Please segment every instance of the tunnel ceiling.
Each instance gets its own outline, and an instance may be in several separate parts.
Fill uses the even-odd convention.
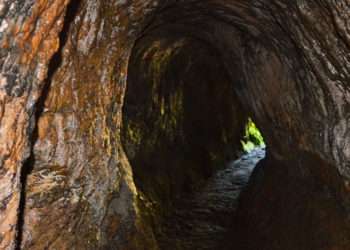
[[[349,210],[350,170],[350,56],[350,5],[348,0],[331,1],[243,0],[172,1],[136,0],[119,1],[71,0],[31,1],[4,0],[0,4],[0,165],[0,249],[12,249],[16,246],[25,249],[42,249],[46,247],[61,249],[102,249],[114,244],[123,249],[155,244],[147,223],[143,222],[137,191],[132,178],[132,169],[120,141],[123,102],[128,76],[128,65],[134,46],[148,38],[154,42],[166,38],[174,44],[184,37],[192,41],[200,41],[217,53],[223,67],[227,73],[238,101],[259,125],[269,146],[269,155],[286,167],[290,181],[302,177],[324,185],[330,197],[335,197],[342,209]],[[270,170],[267,175],[273,176],[276,171]],[[284,164],[287,160],[296,164]]]

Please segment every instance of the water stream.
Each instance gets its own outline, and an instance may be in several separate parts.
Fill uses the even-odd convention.
[[[159,241],[162,250],[222,250],[222,243],[228,232],[232,227],[232,221],[237,205],[238,197],[241,191],[248,181],[249,177],[257,162],[266,156],[264,148],[257,148],[246,154],[237,160],[232,162],[224,169],[220,170],[212,177],[208,181],[205,185],[195,192],[184,197],[176,202],[176,207],[173,213],[166,218],[163,227],[163,236]]]

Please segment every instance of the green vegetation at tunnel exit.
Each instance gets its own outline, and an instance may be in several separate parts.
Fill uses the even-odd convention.
[[[241,141],[242,146],[244,151],[247,152],[249,152],[255,148],[265,146],[265,143],[263,137],[261,133],[251,118],[248,118],[248,120],[245,129],[245,133],[243,138]]]

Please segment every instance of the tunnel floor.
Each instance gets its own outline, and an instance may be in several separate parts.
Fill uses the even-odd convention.
[[[246,185],[252,172],[258,161],[265,157],[265,148],[257,148],[238,159],[232,162],[225,168],[219,171],[202,187],[193,193],[182,197],[176,201],[174,211],[164,221],[162,228],[162,234],[159,239],[161,249],[174,250],[209,250],[224,249],[223,242],[227,241],[227,234],[232,227],[233,218],[237,207],[239,194]]]

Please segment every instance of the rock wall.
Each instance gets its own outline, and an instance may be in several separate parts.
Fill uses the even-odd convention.
[[[0,119],[1,123],[0,140],[0,205],[0,249],[14,249],[16,242],[16,233],[18,226],[18,216],[22,185],[21,180],[21,174],[25,160],[30,156],[30,142],[29,138],[33,130],[35,123],[33,115],[36,101],[40,95],[45,80],[49,62],[52,55],[58,48],[58,34],[62,28],[67,1],[36,1],[34,5],[32,1],[0,1],[0,64],[1,68],[0,80],[1,112]]]
[[[273,161],[282,162],[286,178],[290,183],[301,178],[307,183],[317,180],[317,187],[314,191],[324,198],[323,202],[332,207],[328,215],[341,223],[343,232],[349,223],[350,138],[349,37],[350,4],[348,0],[300,1],[274,0],[242,1],[238,0],[174,1],[129,0],[125,1],[2,0],[0,6],[0,249],[13,249],[21,245],[23,249],[99,249],[108,248],[129,249],[152,249],[156,245],[147,225],[140,220],[137,195],[130,166],[121,146],[120,133],[123,100],[129,59],[136,39],[154,33],[167,37],[174,35],[200,40],[216,51],[231,81],[237,97],[262,130],[268,145],[268,152]],[[329,249],[346,249],[347,233],[332,232],[332,226],[326,225],[322,230],[342,244],[329,245]],[[262,189],[272,183],[283,188],[282,178],[275,178],[276,182],[264,177]],[[264,209],[256,221],[261,221],[275,210]],[[280,201],[288,198],[271,189],[271,195]],[[279,176],[278,170],[266,170],[265,176]],[[314,186],[304,185],[298,192],[303,192]],[[290,164],[301,158],[304,164]],[[334,234],[345,235],[340,241]],[[311,158],[316,158],[318,162],[305,160]],[[311,229],[309,237],[316,237]],[[299,223],[288,219],[289,223]],[[257,199],[251,205],[259,203]]]
[[[71,1],[67,9],[68,1],[4,1],[0,3],[1,13],[1,102],[2,112],[1,119],[1,199],[2,209],[0,221],[1,234],[0,249],[12,249],[21,242],[23,249],[73,249],[90,249],[103,248],[108,244],[139,249],[136,242],[143,237],[133,237],[139,226],[135,197],[136,193],[128,163],[120,146],[119,131],[121,116],[121,106],[125,84],[126,72],[129,54],[138,30],[149,12],[158,5],[155,1]],[[20,208],[21,191],[24,181],[20,179],[21,172],[30,173],[27,179],[24,200]],[[18,221],[18,211],[25,218],[23,222]],[[52,59],[47,79],[47,72],[50,60],[55,52],[58,52]],[[147,250],[147,243],[141,243]],[[153,242],[151,237],[145,241]],[[31,154],[31,158],[24,164]],[[17,229],[19,236],[15,236]]]
[[[136,197],[137,192],[133,183],[131,169],[121,147],[119,132],[121,123],[121,113],[129,55],[140,24],[155,3],[150,1],[81,1],[76,14],[67,31],[65,43],[61,45],[61,59],[47,89],[47,95],[37,122],[37,136],[33,150],[33,168],[27,181],[23,236],[22,244],[24,249],[30,248],[41,249],[45,248],[64,249],[101,249],[117,246],[123,249],[151,249],[147,244],[152,244],[152,238],[143,234],[142,226],[138,219],[138,213]]]

